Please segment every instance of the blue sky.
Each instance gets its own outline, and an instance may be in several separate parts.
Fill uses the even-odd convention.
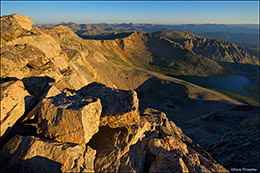
[[[17,13],[31,17],[34,20],[35,24],[51,24],[63,22],[68,22],[72,21],[79,24],[84,23],[143,23],[166,24],[190,24],[192,23],[197,24],[206,23],[229,24],[254,24],[259,23],[259,1],[159,1],[110,1],[106,2],[102,1],[28,1],[1,1],[1,16]]]

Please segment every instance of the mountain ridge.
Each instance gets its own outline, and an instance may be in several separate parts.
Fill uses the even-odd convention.
[[[185,32],[167,31],[160,31],[162,32],[158,32],[154,33],[154,34],[168,38],[174,41],[179,43],[184,47],[187,49],[194,51],[196,53],[217,61],[222,61],[240,63],[246,63],[255,64],[259,65],[259,57],[255,57],[254,55],[250,55],[245,48],[241,47],[239,47],[233,43],[226,41],[219,40],[215,39],[212,39],[202,38],[196,35],[189,33]]]
[[[203,33],[209,33],[214,36],[214,32],[230,32],[236,34],[236,38],[237,37],[244,42],[239,41],[243,46],[247,46],[252,44],[252,40],[250,40],[242,35],[238,35],[238,33],[242,33],[245,35],[250,35],[255,34],[254,38],[254,42],[253,46],[259,46],[254,43],[257,43],[259,39],[259,25],[257,24],[248,25],[242,24],[235,25],[229,24],[192,24],[174,25],[170,25],[164,24],[166,25],[154,24],[135,24],[131,23],[127,24],[86,24],[64,23],[59,24],[49,25],[36,25],[42,29],[52,28],[58,25],[63,25],[69,27],[81,37],[87,39],[105,39],[107,35],[120,33],[125,32],[146,32],[150,33],[159,31],[168,30],[175,30],[183,32],[189,32],[203,36]],[[213,38],[226,38],[224,40],[233,42],[238,39],[227,37],[220,37],[220,35]],[[212,38],[210,35],[209,38]]]

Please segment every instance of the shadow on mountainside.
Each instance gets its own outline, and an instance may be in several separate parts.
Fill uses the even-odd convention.
[[[182,123],[186,121],[200,116],[207,113],[223,108],[225,106],[229,106],[233,104],[225,100],[218,101],[216,96],[200,89],[201,88],[188,88],[183,84],[164,80],[154,77],[147,80],[141,85],[136,89],[139,98],[140,110],[143,110],[149,107],[159,110],[166,113],[169,119],[175,122],[176,124],[181,126]]]
[[[225,62],[218,62],[222,67],[223,65],[224,70],[224,74],[226,74],[226,76],[239,75],[244,75],[251,79],[251,80],[256,83],[258,82],[259,84],[259,67],[258,65],[248,64],[239,63]]]
[[[133,33],[134,32],[117,33],[119,34],[115,33],[105,33],[98,35],[84,35],[82,34],[87,31],[81,30],[79,30],[81,31],[77,31],[76,34],[80,37],[84,39],[99,40],[111,40],[118,39],[122,38],[127,37]]]
[[[223,98],[223,100],[216,100],[217,97],[197,88],[192,88],[180,83],[163,80],[154,77],[149,79],[136,89],[138,95],[140,107],[140,111],[150,107],[166,113],[167,117],[183,130],[184,134],[190,137],[194,142],[199,144],[211,154],[217,161],[230,170],[233,166],[238,168],[242,167],[259,168],[258,161],[260,148],[256,145],[260,142],[259,133],[259,107],[246,105],[239,105],[228,101]]]

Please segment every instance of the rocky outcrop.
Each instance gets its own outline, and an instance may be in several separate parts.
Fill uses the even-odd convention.
[[[32,98],[31,96],[25,89],[22,81],[11,81],[7,82],[1,83],[1,118],[0,125],[1,129],[0,133],[0,137],[9,129],[7,128],[11,128],[18,119],[23,115],[25,111],[26,104],[27,102],[27,107]]]
[[[152,132],[153,134],[149,137],[147,137],[147,147],[146,149],[150,167],[148,172],[212,172],[228,172],[222,165],[217,164],[215,160],[206,152],[198,145],[195,147],[191,139],[182,133],[181,129],[175,125],[172,121],[168,121],[168,119],[165,114],[159,111],[152,109],[146,109],[143,113],[143,115],[149,122],[153,124],[154,129]]]
[[[43,32],[37,28],[32,28],[33,21],[25,16],[14,14],[16,15],[5,16],[1,17],[1,23],[3,23],[3,28],[1,28],[1,34],[10,35],[12,36],[12,39],[5,39],[5,36],[2,37],[4,42],[1,46],[1,72],[2,78],[9,77],[15,77],[19,79],[27,78],[32,77],[38,76],[44,77],[44,76],[52,78],[58,81],[63,77],[64,73],[70,69],[70,67],[66,53],[62,52],[61,48],[58,42],[51,36]],[[13,30],[18,33],[12,33]]]
[[[21,35],[17,38],[7,43],[9,45],[15,45],[20,44],[24,45],[25,44],[34,46],[41,50],[49,60],[59,55],[61,51],[61,49],[59,43],[51,36],[41,31],[35,29],[28,33],[25,33]]]
[[[101,104],[103,105],[101,118],[100,121],[100,126],[104,126],[107,125],[112,128],[122,127],[128,125],[138,124],[140,120],[139,117],[139,108],[138,110],[139,102],[137,97],[137,93],[134,91],[126,91],[114,89],[108,87],[102,84],[94,82],[79,90],[79,93],[84,96],[91,96],[96,97],[101,99]]]
[[[39,106],[39,110],[37,113],[38,119],[37,126],[37,130],[39,134],[43,135],[48,138],[53,139],[57,141],[68,143],[85,144],[89,141],[94,134],[98,132],[102,107],[99,99],[87,97],[82,97],[72,96],[66,97],[66,94],[61,94],[54,97],[43,99]]]
[[[5,56],[7,60],[13,62],[19,61],[22,63],[15,65],[19,67],[17,68],[22,68],[26,67],[38,70],[42,70],[47,68],[51,62],[53,63],[55,68],[62,73],[69,69],[69,65],[67,55],[61,51],[61,48],[58,42],[51,36],[41,31],[36,29],[32,29],[30,33],[26,33],[22,34],[17,38],[13,40],[6,43],[7,47],[5,51],[7,55]],[[15,55],[20,55],[17,60],[13,58],[8,56],[8,54]],[[13,49],[17,52],[11,52],[13,51],[9,49]],[[8,74],[11,75],[13,74]]]
[[[31,112],[27,118],[36,120],[37,137],[31,135],[27,136],[15,136],[6,144],[0,152],[2,156],[0,162],[5,165],[2,169],[4,171],[17,171],[17,169],[25,171],[35,171],[35,167],[44,172],[60,170],[64,172],[69,171],[122,172],[143,172],[174,171],[181,172],[206,171],[225,172],[226,170],[213,159],[198,145],[196,146],[187,136],[182,133],[181,129],[168,119],[164,113],[153,109],[147,109],[140,115],[138,107],[138,101],[136,92],[113,89],[98,83],[93,83],[77,91],[67,90],[55,96],[55,89],[49,97],[42,100]]]
[[[169,121],[164,113],[153,109],[147,109],[142,115],[140,124],[137,124],[113,129],[108,126],[101,127],[98,133],[94,135],[89,144],[92,147],[97,151],[95,162],[95,171],[100,172],[142,172],[146,171],[153,172],[166,172],[170,171],[181,172],[229,172],[224,168],[218,164],[205,151],[201,150],[196,151],[191,139],[184,135],[181,130],[173,122]],[[102,143],[98,143],[98,141],[105,141],[106,145]]]
[[[79,171],[88,172],[94,172],[94,166],[95,150],[91,149],[89,146],[87,147],[84,145],[66,144],[48,140],[32,136],[15,136],[6,144],[0,153],[1,154],[0,163],[1,165],[0,172],[57,172],[81,172]]]
[[[13,77],[22,78],[27,74],[28,74],[30,69],[35,69],[40,70],[44,69],[50,60],[41,50],[36,47],[32,45],[20,44],[16,44],[18,45],[8,45],[4,46],[1,50],[1,62],[2,60],[1,67],[1,74],[3,78],[8,76]]]
[[[1,17],[1,39],[5,40],[3,41],[8,41],[12,40],[16,38],[21,34],[25,32],[30,31],[32,28],[33,23],[34,23],[32,19],[26,16],[25,16],[18,14],[12,14],[14,15],[5,16]]]

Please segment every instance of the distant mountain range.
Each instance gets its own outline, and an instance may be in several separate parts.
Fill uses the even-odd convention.
[[[120,24],[108,24],[104,23],[98,24],[78,24],[71,22],[67,23],[63,22],[56,25],[36,25],[41,29],[50,29],[56,26],[61,25],[69,27],[81,37],[87,39],[113,39],[115,34],[126,32],[145,32],[150,33],[160,31],[174,30],[181,31],[190,32],[207,38],[225,40],[239,44],[239,45],[256,47],[259,46],[259,24],[239,24],[235,25],[221,24],[198,24],[176,25],[170,25],[148,24],[135,24],[131,23],[127,24],[126,23]]]
[[[242,47],[231,42],[215,39],[209,39],[189,32],[173,30],[168,30],[172,27],[184,27],[192,29],[193,28],[202,28],[202,31],[212,27],[224,30],[235,28],[234,31],[241,31],[247,29],[247,33],[252,31],[258,26],[254,25],[213,25],[209,24],[197,25],[164,25],[142,24],[76,24],[71,22],[69,23],[60,23],[59,26],[67,26],[82,38],[96,40],[115,40],[126,56],[123,61],[142,68],[166,74],[179,74],[186,75],[190,74],[204,76],[231,74],[242,74],[241,69],[237,64],[246,64],[259,65],[259,57],[258,48]],[[54,28],[54,25],[39,25],[39,29],[47,29]],[[248,69],[245,65],[242,67],[246,67],[243,71],[247,74]],[[246,75],[255,81],[251,75]],[[227,36],[224,38],[231,38]],[[161,31],[153,32],[157,30]]]
[[[259,46],[259,34],[243,33],[238,33],[222,32],[218,31],[216,32],[211,32],[203,33],[199,34],[200,36],[213,39],[226,40],[233,42],[240,45],[251,46],[256,47],[254,46]]]

